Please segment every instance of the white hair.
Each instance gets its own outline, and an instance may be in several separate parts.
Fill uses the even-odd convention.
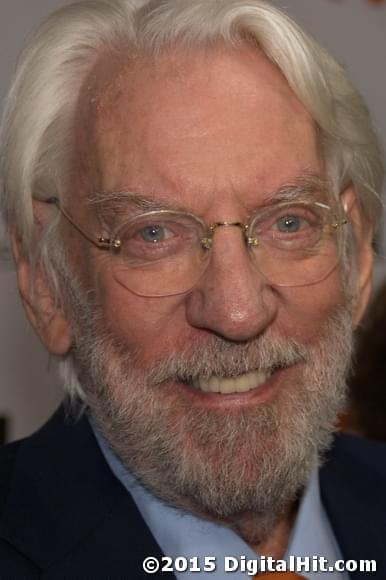
[[[336,196],[349,182],[354,185],[365,216],[375,225],[379,217],[381,201],[378,193],[381,189],[383,177],[382,155],[365,106],[360,96],[350,83],[343,69],[285,14],[268,3],[260,0],[83,0],[65,7],[51,15],[34,34],[21,54],[13,83],[6,102],[1,131],[1,156],[2,208],[8,227],[19,234],[26,254],[49,263],[49,253],[43,237],[38,241],[33,238],[32,198],[60,197],[68,190],[71,179],[69,159],[73,146],[73,123],[81,86],[103,51],[142,51],[155,54],[166,48],[182,44],[192,48],[220,41],[233,46],[243,41],[253,40],[281,70],[294,92],[313,117],[318,129],[329,177]]]

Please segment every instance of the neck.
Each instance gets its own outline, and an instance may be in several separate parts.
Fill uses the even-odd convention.
[[[288,546],[290,537],[299,507],[299,501],[296,500],[288,504],[279,514],[263,516],[254,512],[247,512],[233,516],[229,518],[219,518],[198,509],[189,502],[184,501],[178,505],[183,509],[189,511],[197,516],[231,528],[240,537],[259,555],[264,555],[279,559],[283,558]]]
[[[296,516],[298,508],[298,502],[295,502],[288,506],[281,515],[274,518],[270,518],[265,521],[253,514],[244,514],[232,520],[228,525],[253,549],[260,555],[271,556],[276,559],[282,559],[288,547],[289,540]]]

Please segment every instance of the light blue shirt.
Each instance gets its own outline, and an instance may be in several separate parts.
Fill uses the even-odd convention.
[[[251,571],[255,574],[259,570],[242,570],[242,561],[250,560],[257,563],[257,555],[240,537],[227,527],[198,518],[191,514],[167,505],[143,488],[129,472],[108,445],[91,420],[93,429],[102,452],[112,471],[131,495],[148,527],[165,555],[174,559],[181,555],[187,558],[198,558],[199,567],[203,569],[206,556],[215,556],[216,570],[211,572],[173,571],[178,580],[191,580],[198,577],[206,577],[210,580],[223,580],[228,577],[234,580],[244,580],[251,577]],[[341,558],[340,550],[320,499],[318,475],[316,469],[303,495],[285,557],[288,563],[290,556],[324,556],[330,564]],[[298,570],[311,580],[349,580],[347,573],[329,572],[307,572]]]

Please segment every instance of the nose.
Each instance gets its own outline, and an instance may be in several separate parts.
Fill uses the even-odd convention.
[[[275,319],[277,314],[277,299],[273,290],[268,283],[255,267],[247,249],[240,229],[231,227],[217,230],[213,239],[209,265],[203,277],[187,297],[186,310],[188,322],[194,327],[211,331],[229,340],[236,341],[246,341],[256,337],[265,331]]]

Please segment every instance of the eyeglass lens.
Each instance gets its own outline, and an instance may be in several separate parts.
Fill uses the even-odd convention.
[[[201,220],[189,214],[162,211],[141,215],[122,224],[114,234],[114,239],[119,239],[121,243],[119,251],[113,258],[113,273],[118,281],[136,294],[147,296],[166,296],[187,292],[201,279],[210,261],[210,250],[206,249],[203,240],[212,235]],[[334,213],[325,204],[293,202],[272,206],[262,211],[252,220],[247,232],[247,238],[257,240],[256,244],[248,245],[252,264],[270,284],[280,286],[297,286],[313,284],[326,278],[336,267],[339,257],[337,234],[339,230]]]

